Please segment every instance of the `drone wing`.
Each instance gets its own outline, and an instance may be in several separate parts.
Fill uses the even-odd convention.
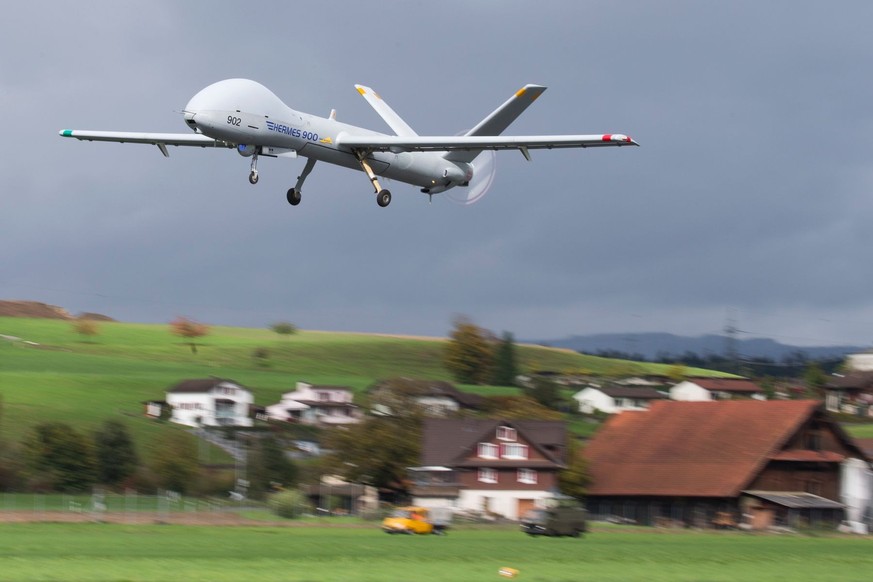
[[[234,144],[214,139],[201,134],[187,133],[154,133],[99,131],[65,129],[59,132],[59,136],[88,141],[103,141],[125,143],[136,143],[156,145],[165,157],[169,156],[166,146],[188,146],[234,148]]]
[[[565,135],[522,136],[482,135],[450,136],[399,136],[377,135],[354,135],[341,132],[336,139],[337,145],[354,149],[374,151],[390,151],[397,153],[407,151],[446,151],[507,150],[516,149],[525,154],[530,149],[576,148],[620,146],[635,146],[640,145],[628,136],[621,134]]]

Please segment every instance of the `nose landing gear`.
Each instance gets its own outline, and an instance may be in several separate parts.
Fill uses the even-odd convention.
[[[259,153],[257,149],[252,155],[252,159],[250,168],[249,181],[252,185],[257,184],[258,180],[257,162]]]

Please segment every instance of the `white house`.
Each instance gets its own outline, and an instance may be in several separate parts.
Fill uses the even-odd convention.
[[[762,400],[766,399],[763,389],[746,378],[718,378],[700,377],[698,378],[689,378],[673,386],[669,392],[670,399],[680,401],[697,401],[730,400],[738,398],[750,398]]]
[[[652,401],[664,399],[668,397],[653,388],[643,388],[620,386],[610,386],[600,387],[590,386],[572,395],[578,404],[578,411],[589,415],[596,411],[612,414],[628,410],[647,410]]]
[[[340,425],[360,422],[361,414],[357,406],[353,404],[353,395],[350,388],[337,386],[322,386],[314,385],[304,382],[297,382],[295,390],[282,395],[280,402],[266,407],[268,417],[272,420],[277,420],[295,422],[306,424]]]
[[[252,392],[234,381],[218,378],[185,380],[169,389],[166,394],[166,402],[172,409],[171,421],[176,423],[194,427],[203,426],[236,426],[249,427],[253,425],[249,410],[254,401]]]
[[[415,401],[429,417],[446,417],[451,416],[461,410],[481,410],[484,405],[484,398],[478,395],[462,392],[449,382],[436,380],[426,380],[407,378],[395,378],[379,381],[368,389],[372,414],[387,416],[395,413],[391,408],[398,405],[406,406],[407,397]]]

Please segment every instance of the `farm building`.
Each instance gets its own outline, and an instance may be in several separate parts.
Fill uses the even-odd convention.
[[[592,479],[587,505],[592,514],[619,518],[650,525],[665,523],[693,526],[745,525],[762,528],[777,525],[796,526],[812,523],[838,524],[847,508],[850,521],[862,521],[870,500],[869,459],[816,401],[770,401],[740,400],[715,402],[655,402],[647,412],[626,412],[609,419],[584,449]],[[857,483],[847,492],[849,482]]]
[[[763,400],[765,396],[764,390],[756,384],[746,378],[714,378],[706,377],[697,378],[691,377],[673,386],[669,391],[670,399],[678,401],[702,401],[725,400],[748,398]]]

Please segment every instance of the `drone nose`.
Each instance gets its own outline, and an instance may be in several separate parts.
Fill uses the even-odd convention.
[[[184,111],[184,118],[185,122],[188,126],[196,131],[198,130],[197,123],[195,120],[196,113],[191,111]]]

